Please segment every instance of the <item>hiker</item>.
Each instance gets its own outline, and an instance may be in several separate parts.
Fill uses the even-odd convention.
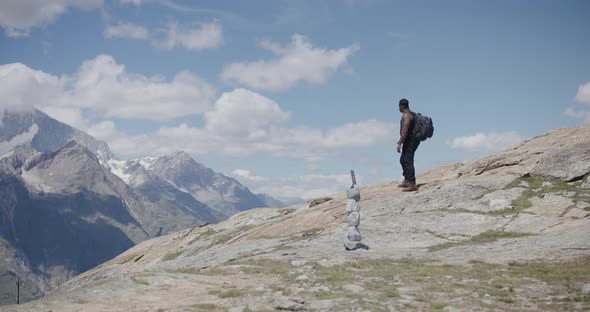
[[[410,192],[417,191],[418,189],[416,183],[414,161],[414,154],[420,144],[421,140],[415,136],[416,118],[416,113],[412,112],[409,107],[409,101],[404,98],[399,101],[399,111],[403,114],[400,123],[400,139],[397,145],[397,152],[401,154],[400,161],[403,171],[404,181],[397,186],[403,188],[403,191]]]

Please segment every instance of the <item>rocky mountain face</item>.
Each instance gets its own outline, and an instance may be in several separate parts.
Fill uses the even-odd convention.
[[[71,141],[75,141],[89,150],[99,158],[105,161],[113,157],[113,155],[105,142],[96,139],[86,133],[54,119],[39,110],[34,110],[30,112],[6,112],[0,116],[4,118],[0,123],[0,156],[18,145],[29,144],[37,151],[48,153],[56,150]]]
[[[491,310],[499,311],[588,310],[590,304],[590,124],[579,128],[559,129],[502,152],[481,159],[444,166],[418,176],[419,192],[403,194],[393,182],[361,188],[361,231],[370,250],[345,251],[343,245],[346,233],[345,193],[329,195],[333,200],[311,207],[298,205],[280,209],[255,209],[240,213],[221,223],[185,230],[142,242],[115,258],[71,279],[40,300],[17,306],[3,307],[7,311],[153,311],[162,310],[185,311],[362,311],[433,310],[456,311]]]
[[[254,208],[269,207],[264,200],[262,200],[254,194],[247,188],[234,179],[214,171],[197,162],[188,154],[184,152],[179,152],[155,158],[141,158],[137,162],[143,165],[150,174],[170,183],[178,189],[191,195],[211,208],[221,220],[240,212]]]
[[[156,221],[137,196],[129,191],[127,185],[99,164],[96,156],[79,144],[72,142],[51,153],[39,153],[29,148],[19,148],[11,156],[0,159],[0,222],[0,235],[14,250],[11,254],[16,257],[17,266],[12,268],[29,286],[30,290],[39,293],[47,291],[75,275],[91,268],[109,259],[132,246],[150,237],[149,230],[153,234],[158,230]]]
[[[12,296],[13,288],[8,286],[17,275],[23,279],[24,292],[32,296],[39,296],[72,277],[114,257],[134,245],[149,238],[208,223],[215,223],[237,212],[255,207],[265,207],[265,203],[259,200],[247,189],[234,180],[217,173],[195,162],[189,155],[182,153],[156,158],[145,158],[129,161],[116,160],[105,143],[95,139],[83,132],[53,119],[38,110],[33,112],[5,113],[0,126],[0,259],[0,304]],[[200,201],[198,196],[205,198],[215,209]]]

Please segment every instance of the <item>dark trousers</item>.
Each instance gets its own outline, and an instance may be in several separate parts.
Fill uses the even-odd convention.
[[[415,175],[414,158],[415,152],[420,144],[420,140],[412,138],[408,138],[402,146],[402,151],[400,159],[400,163],[402,167],[403,171],[403,175],[405,179],[413,183],[416,181]]]

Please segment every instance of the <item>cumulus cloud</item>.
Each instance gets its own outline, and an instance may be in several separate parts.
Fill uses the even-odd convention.
[[[571,117],[579,119],[582,119],[584,123],[590,123],[590,111],[586,110],[579,110],[569,107],[564,111],[564,115]]]
[[[575,97],[575,98],[578,102],[583,103],[590,106],[590,82],[587,83],[579,86],[577,93]]]
[[[0,156],[1,156],[17,147],[17,146],[30,143],[34,137],[37,133],[39,129],[37,124],[33,124],[27,131],[20,134],[14,137],[8,141],[0,141]]]
[[[108,26],[104,31],[103,35],[108,38],[122,38],[143,39],[147,39],[149,34],[147,29],[145,27],[132,23],[118,23],[120,24]]]
[[[323,174],[310,174],[297,176],[277,177],[266,177],[255,175],[251,171],[242,169],[234,171],[233,176],[254,192],[267,194],[284,201],[293,201],[296,197],[304,201],[341,192],[350,186],[351,182],[348,174],[339,175],[335,174],[321,175]],[[360,184],[364,178],[361,176],[357,176],[357,180]]]
[[[4,113],[7,111],[15,112],[32,111],[35,105],[41,105],[48,99],[54,99],[59,97],[62,93],[63,87],[65,83],[64,79],[35,70],[31,69],[25,65],[20,63],[14,63],[12,64],[0,65],[0,100],[0,123],[2,122]]]
[[[577,109],[573,107],[568,107],[564,112],[565,115],[573,118],[582,119],[584,123],[590,123],[590,110],[584,109]],[[590,82],[580,85],[575,96],[575,100],[580,103],[590,106]]]
[[[289,118],[290,113],[282,111],[278,104],[270,99],[251,91],[244,89],[236,89],[231,92],[224,93],[216,102],[214,110],[205,114],[206,124],[207,129],[214,133],[231,136],[242,136],[246,133],[249,137],[264,136],[268,126],[285,121]]]
[[[261,181],[265,181],[266,179],[265,177],[254,175],[250,170],[242,169],[237,169],[233,171],[233,176],[242,180],[252,181],[257,182]]]
[[[213,153],[231,157],[239,157],[255,155],[264,155],[285,157],[310,161],[318,161],[332,156],[342,149],[367,147],[376,144],[389,144],[398,129],[397,124],[391,124],[375,120],[369,120],[345,124],[341,126],[327,129],[304,127],[288,127],[284,125],[291,113],[283,111],[276,102],[257,93],[243,89],[237,89],[225,93],[216,101],[213,109],[205,114],[203,127],[192,127],[184,123],[174,127],[161,127],[154,133],[137,136],[118,135],[116,140],[108,141],[115,153],[129,157],[164,154],[179,150],[184,150],[194,155],[205,155]]]
[[[164,35],[164,38],[158,40],[154,40],[154,44],[158,47],[171,50],[177,47],[181,47],[190,50],[199,50],[216,48],[222,45],[223,41],[223,28],[221,24],[215,21],[210,23],[201,23],[194,27],[180,27],[177,22],[174,21],[169,23],[163,31]]]
[[[458,137],[447,143],[451,148],[470,151],[497,151],[517,144],[526,139],[524,137],[513,131],[507,131],[509,132],[497,133],[493,132],[489,133],[479,133],[469,136]]]
[[[125,4],[132,4],[138,6],[139,6],[144,2],[146,1],[144,0],[119,0],[120,3]]]
[[[29,35],[32,28],[44,25],[53,22],[62,14],[70,8],[75,8],[87,10],[101,7],[103,4],[103,0],[54,0],[50,1],[42,0],[4,0],[0,2],[0,25],[4,28],[7,35],[11,37],[25,37]]]
[[[314,47],[305,37],[299,34],[294,34],[290,45],[284,47],[277,43],[270,41],[261,41],[261,47],[274,53],[278,58],[271,60],[260,60],[252,62],[234,63],[224,66],[220,77],[226,82],[235,81],[251,88],[273,92],[286,90],[301,82],[305,82],[314,85],[320,84],[326,81],[330,75],[347,64],[348,60],[359,48],[357,44],[344,48],[332,50]]]
[[[80,110],[88,110],[107,118],[120,118],[165,121],[184,116],[202,113],[210,109],[216,95],[215,89],[208,83],[189,71],[181,71],[169,80],[159,76],[149,77],[127,72],[124,65],[118,64],[111,55],[100,55],[95,58],[82,63],[77,73],[59,77],[32,69],[22,64],[14,64],[0,65],[0,97],[4,99],[1,107],[11,109],[35,106],[54,114],[68,114],[73,118],[80,114]]]

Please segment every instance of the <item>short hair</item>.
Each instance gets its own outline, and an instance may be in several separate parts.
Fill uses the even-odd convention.
[[[403,98],[399,101],[399,106],[402,107],[409,108],[409,101],[407,99]]]

